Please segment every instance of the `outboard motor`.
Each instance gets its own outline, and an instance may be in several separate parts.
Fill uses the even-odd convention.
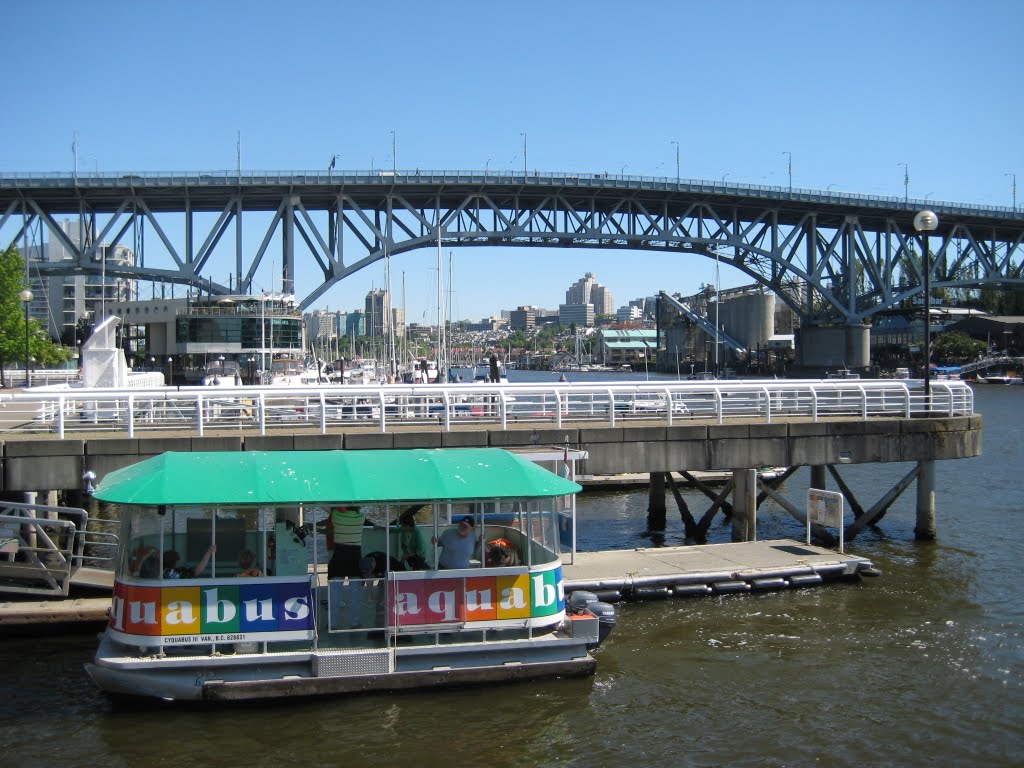
[[[597,594],[588,591],[578,590],[572,592],[569,597],[567,607],[570,613],[576,614],[580,614],[587,610],[588,605],[598,602]]]
[[[613,605],[605,602],[598,601],[588,604],[588,610],[599,618],[599,635],[598,642],[599,644],[605,640],[616,624],[616,612]]]
[[[616,614],[614,606],[608,603],[599,601],[596,593],[580,590],[571,593],[567,601],[567,610],[570,614],[579,615],[589,615],[595,617],[598,621],[598,631],[596,640],[587,644],[588,650],[596,647],[607,638],[616,623]]]

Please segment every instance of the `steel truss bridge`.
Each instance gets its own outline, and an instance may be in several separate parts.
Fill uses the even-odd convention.
[[[382,259],[422,248],[466,246],[526,246],[669,251],[680,255],[680,276],[691,258],[713,258],[736,268],[787,302],[808,323],[861,324],[877,313],[923,296],[923,244],[912,225],[914,213],[926,207],[938,213],[940,226],[928,239],[932,289],[1024,284],[1024,210],[779,187],[603,174],[417,171],[42,174],[0,175],[0,245],[31,247],[47,239],[61,243],[71,260],[38,264],[38,275],[84,273],[188,285],[216,294],[252,292],[258,268],[269,258],[280,267],[280,285],[286,293],[296,293],[296,267],[300,260],[318,269],[319,282],[296,300],[304,310],[338,282]],[[136,252],[135,264],[114,263],[103,256],[107,246],[126,245]],[[68,236],[60,219],[70,219],[85,237]],[[254,231],[262,233],[258,247],[247,241]],[[676,275],[658,275],[660,282],[677,282]]]

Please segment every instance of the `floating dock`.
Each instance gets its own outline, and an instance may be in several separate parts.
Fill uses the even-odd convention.
[[[672,596],[694,596],[751,592],[815,586],[825,582],[878,574],[869,560],[792,540],[779,540],[592,552],[577,552],[574,563],[563,566],[566,592],[581,590],[594,591],[604,600],[628,599],[638,600]],[[36,601],[23,600],[0,603],[0,631],[71,625],[89,625],[105,622],[111,599],[107,596]],[[82,585],[95,589],[110,589],[112,575],[108,572],[89,569],[81,577]]]
[[[573,563],[563,566],[566,591],[585,590],[594,592],[606,600],[618,598],[645,599],[671,596],[691,596],[773,590],[813,586],[832,580],[854,579],[861,575],[879,575],[872,563],[863,557],[850,555],[788,539],[777,540],[592,552],[577,552]]]
[[[23,600],[0,603],[0,632],[9,631],[43,630],[49,628],[79,627],[83,629],[106,623],[111,605],[111,596],[97,598],[68,598],[56,600]]]

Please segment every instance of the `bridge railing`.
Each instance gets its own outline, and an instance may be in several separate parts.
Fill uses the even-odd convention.
[[[754,422],[767,423],[783,419],[807,420],[896,418],[973,415],[973,391],[962,381],[933,381],[929,405],[920,380],[760,380],[648,383],[552,383],[272,387],[164,387],[131,390],[52,388],[0,395],[0,407],[17,402],[27,419],[8,428],[12,432],[52,434],[61,438],[77,432],[102,432],[133,437],[141,433],[173,432],[199,436],[228,429],[248,429],[264,434],[280,431],[326,433],[331,430],[361,428],[382,432],[401,427],[434,425],[448,432],[466,427],[507,428],[517,425],[601,425]]]
[[[704,194],[738,194],[743,196],[836,203],[855,203],[860,206],[913,210],[930,207],[942,212],[963,212],[990,213],[1017,218],[1024,214],[1018,206],[976,204],[849,192],[743,182],[615,173],[604,171],[548,171],[515,169],[503,170],[384,169],[342,170],[238,170],[166,171],[0,172],[0,188],[107,188],[116,187],[135,188],[176,186],[207,187],[283,185],[421,184],[426,185],[462,183],[554,184],[578,186],[627,186],[674,190]]]

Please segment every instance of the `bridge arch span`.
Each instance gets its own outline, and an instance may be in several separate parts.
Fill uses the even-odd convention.
[[[216,293],[252,289],[257,270],[279,248],[282,285],[307,309],[334,284],[385,257],[436,246],[439,232],[442,246],[606,248],[687,253],[719,258],[790,303],[807,323],[862,324],[875,314],[922,295],[924,279],[921,244],[911,224],[915,211],[928,206],[939,214],[940,227],[929,239],[931,284],[935,290],[1024,283],[1024,210],[753,185],[598,174],[425,171],[388,173],[351,171],[338,173],[302,172],[98,174],[88,178],[57,174],[0,175],[0,237],[4,244],[27,242],[29,232],[58,241],[71,258],[64,262],[40,265],[40,274],[99,273],[188,284]],[[122,245],[141,228],[148,234],[135,265],[100,265],[101,248]],[[243,222],[258,216],[265,222],[254,250],[243,247]],[[317,276],[309,290],[297,291],[298,264]],[[71,238],[57,222],[62,217],[74,218],[85,238]],[[181,223],[179,232],[170,231],[168,216]],[[228,286],[212,276],[231,274]]]

